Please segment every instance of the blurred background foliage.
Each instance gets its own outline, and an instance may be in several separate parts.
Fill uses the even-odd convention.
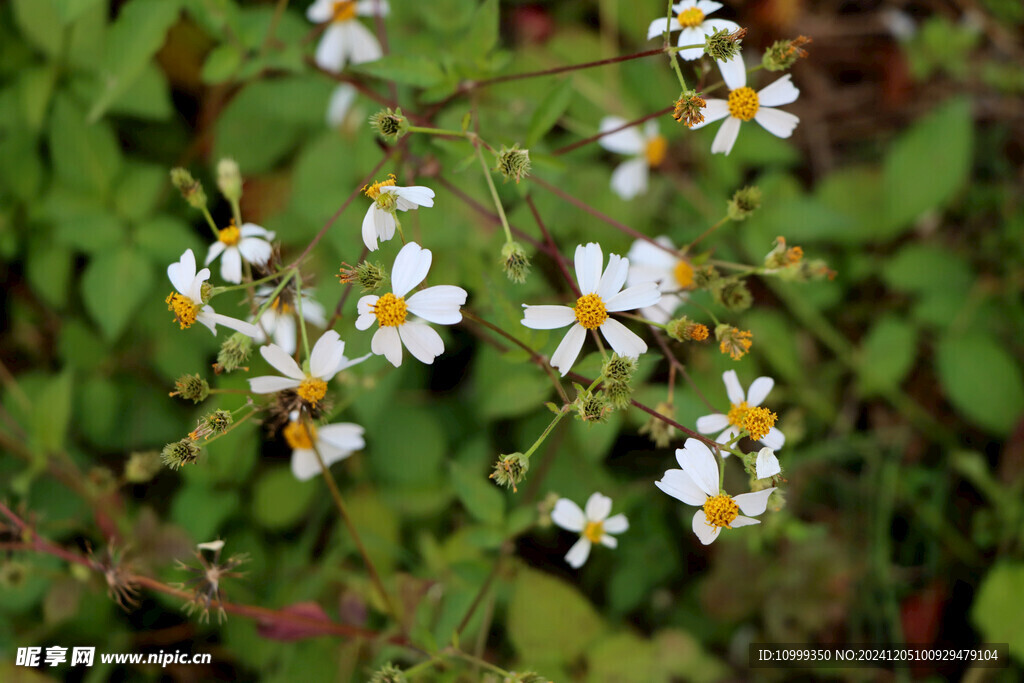
[[[810,35],[812,55],[793,69],[801,124],[788,142],[746,125],[730,157],[709,156],[712,131],[688,132],[665,115],[658,120],[671,152],[645,196],[625,203],[607,189],[616,158],[592,144],[561,155],[557,148],[596,133],[602,116],[636,118],[671,105],[679,88],[662,56],[486,88],[432,111],[439,127],[457,128],[472,107],[489,143],[529,145],[535,174],[643,233],[686,243],[722,216],[728,196],[747,183],[764,190],[763,211],[715,236],[715,256],[758,264],[779,234],[837,270],[835,280],[805,284],[756,281],[755,306],[736,321],[754,332],[754,351],[738,365],[711,349],[676,349],[699,388],[724,409],[721,372],[736,367],[744,384],[764,373],[778,380],[770,402],[788,439],[782,452],[786,506],[756,529],[702,548],[690,532],[688,510],[651,487],[674,457],[636,434],[648,416],[635,410],[592,428],[574,422],[555,433],[518,495],[496,488],[485,478],[497,454],[526,448],[548,421],[549,381],[518,352],[487,344],[472,323],[442,330],[447,351],[432,367],[410,362],[395,370],[375,356],[341,392],[342,417],[366,426],[367,449],[334,469],[371,556],[402,604],[411,641],[426,651],[446,644],[485,582],[491,585],[461,639],[504,667],[539,670],[554,681],[644,681],[744,679],[747,642],[907,642],[955,645],[1008,641],[1014,660],[1010,681],[1024,669],[1024,344],[1024,223],[1023,10],[1017,0],[736,0],[721,13],[751,30],[743,45],[750,64],[774,39]],[[378,628],[384,624],[363,566],[320,481],[298,482],[289,474],[287,446],[252,426],[217,441],[201,464],[135,484],[123,478],[128,457],[181,438],[212,405],[235,408],[243,398],[217,396],[199,408],[166,397],[175,377],[209,370],[218,342],[201,328],[179,332],[167,313],[165,268],[188,247],[203,255],[209,232],[169,186],[168,168],[184,164],[213,191],[213,167],[223,155],[236,158],[246,178],[243,215],[277,233],[287,257],[297,255],[383,155],[365,121],[381,98],[423,115],[466,80],[577,63],[648,49],[646,25],[666,9],[658,2],[393,1],[386,27],[390,55],[344,73],[364,90],[343,126],[329,127],[324,117],[335,80],[311,66],[317,31],[304,18],[305,4],[224,0],[13,0],[0,5],[0,225],[3,496],[46,536],[73,549],[125,548],[134,569],[172,583],[188,578],[172,561],[189,559],[195,543],[224,537],[227,551],[250,553],[246,576],[224,585],[229,600],[275,608],[313,600],[335,621]],[[139,608],[124,612],[106,596],[102,576],[77,573],[53,557],[6,551],[0,561],[0,678],[29,681],[12,663],[17,645],[93,645],[100,651],[210,650],[212,667],[59,669],[30,678],[117,679],[363,680],[385,661],[414,662],[402,648],[323,636],[292,641],[239,616],[213,627],[186,618],[176,597],[144,592]],[[491,205],[468,142],[416,137],[382,170],[436,189],[436,207],[409,216],[407,231],[435,254],[432,278],[468,289],[469,308],[548,354],[556,337],[520,327],[520,304],[567,297],[553,263],[540,253],[526,285],[511,285],[499,270],[500,231],[449,188]],[[599,552],[577,573],[561,560],[574,538],[536,522],[538,502],[552,491],[580,502],[597,489],[632,521],[616,551]],[[531,194],[564,253],[590,239],[624,255],[629,238],[526,181],[498,187],[513,225],[539,236],[523,196]],[[332,272],[360,256],[361,199],[342,215],[304,268],[329,311],[343,294]],[[643,357],[640,401],[652,406],[665,399],[668,364],[653,354]],[[354,332],[354,296],[337,326],[352,355],[368,352],[369,336]],[[706,410],[692,390],[675,391],[676,419],[689,426]],[[244,388],[243,376],[217,377],[219,387]],[[231,217],[227,204],[216,204],[217,221]],[[924,666],[915,676],[954,675]],[[577,369],[595,376],[595,356]]]

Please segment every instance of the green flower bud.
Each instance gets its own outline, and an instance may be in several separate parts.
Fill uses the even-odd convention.
[[[791,68],[796,61],[807,56],[808,52],[801,47],[812,42],[809,37],[800,36],[791,40],[780,40],[775,42],[765,52],[762,59],[762,66],[769,71],[783,71]]]
[[[201,449],[191,438],[184,438],[177,442],[168,443],[161,451],[161,459],[164,464],[170,468],[175,470],[185,465],[195,463],[201,454]]]
[[[404,674],[401,669],[389,662],[382,667],[371,676],[370,683],[406,683],[408,679]]]
[[[208,439],[214,435],[225,433],[233,422],[233,416],[231,412],[226,410],[218,409],[203,416],[199,421],[197,428],[188,436],[192,440],[198,440],[199,438]]]
[[[733,312],[740,312],[749,308],[752,302],[752,296],[746,284],[743,280],[725,280],[712,290],[713,297],[716,302]]]
[[[517,242],[506,242],[501,253],[505,272],[510,281],[519,284],[524,283],[530,270],[530,262],[523,247]]]
[[[709,289],[715,286],[720,278],[720,274],[714,266],[708,265],[695,269],[693,279],[695,288],[700,289]]]
[[[225,158],[220,160],[217,167],[217,183],[220,190],[224,197],[232,202],[238,202],[242,195],[242,180],[237,162],[229,158]]]
[[[383,138],[390,141],[395,141],[407,134],[409,126],[408,120],[403,116],[400,108],[394,110],[388,109],[378,111],[369,118],[370,126]]]
[[[388,280],[388,274],[386,269],[382,264],[365,261],[354,267],[344,262],[337,277],[341,283],[358,283],[362,293],[372,292],[376,290]]]
[[[573,405],[576,411],[576,418],[588,424],[604,422],[613,409],[603,392],[590,392],[577,385],[578,396]]]
[[[628,408],[631,404],[631,398],[633,391],[632,387],[626,383],[614,382],[606,385],[605,392],[608,400],[613,408],[620,410]]]
[[[523,481],[529,469],[529,459],[521,453],[517,452],[506,455],[501,455],[494,465],[493,471],[489,478],[494,479],[497,484],[506,488],[510,487],[517,493],[517,485]]]
[[[706,35],[704,53],[716,60],[725,61],[730,60],[739,54],[741,43],[747,32],[745,28],[740,28],[736,31],[731,33],[728,29],[714,30],[711,35]]]
[[[696,322],[683,315],[681,318],[670,321],[666,326],[666,331],[669,336],[674,339],[681,342],[696,341],[703,341],[707,339],[709,335],[709,329],[704,325]]]
[[[513,178],[518,185],[521,178],[529,175],[531,164],[529,156],[529,150],[521,149],[517,143],[510,148],[503,146],[497,156],[497,164],[494,170],[498,171],[504,176],[505,182]]]
[[[209,386],[206,380],[200,377],[198,373],[194,375],[183,375],[175,381],[175,391],[169,394],[171,397],[180,396],[184,399],[191,400],[196,404],[200,403],[208,397],[209,393]]]
[[[614,352],[611,357],[602,365],[602,375],[610,383],[628,384],[631,380],[638,367],[638,359],[626,356],[620,356]]]
[[[250,356],[253,340],[247,335],[237,331],[225,341],[218,352],[217,361],[215,368],[218,373],[227,372],[232,372],[240,368],[247,369],[245,364]]]
[[[738,190],[728,204],[727,213],[730,220],[737,221],[745,220],[750,215],[759,208],[761,204],[762,194],[759,188],[755,186],[750,186]]]
[[[170,174],[172,183],[176,189],[178,189],[184,199],[193,207],[197,209],[204,209],[207,205],[207,199],[201,183],[193,178],[193,177],[187,169],[178,167],[171,170]]]

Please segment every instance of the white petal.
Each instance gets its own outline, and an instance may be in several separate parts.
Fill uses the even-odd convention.
[[[691,127],[691,130],[696,130],[704,127],[729,115],[728,104],[726,100],[720,99],[707,99],[705,108],[701,111],[704,117],[703,121]]]
[[[599,328],[602,334],[614,351],[620,355],[635,358],[647,351],[647,346],[643,339],[631,331],[618,321],[609,317]]]
[[[677,42],[678,47],[693,45],[700,45],[700,47],[691,47],[677,52],[678,56],[684,60],[692,60],[699,59],[704,53],[703,45],[705,41],[704,33],[700,28],[692,27],[687,27],[682,29]]]
[[[408,242],[399,252],[395,259],[392,274],[392,290],[395,296],[403,297],[412,289],[421,283],[426,276],[430,268],[432,260],[432,251],[424,249],[414,242]]]
[[[757,479],[766,479],[781,473],[781,468],[777,457],[772,449],[767,446],[759,450],[755,463],[756,475]]]
[[[746,82],[746,69],[742,54],[738,54],[728,61],[715,60],[718,66],[724,82],[731,91],[745,86]]]
[[[316,0],[311,6],[307,8],[306,15],[308,20],[315,23],[322,23],[331,20],[333,16],[333,0]]]
[[[252,264],[262,266],[269,260],[272,252],[271,244],[262,238],[254,237],[250,237],[241,239],[238,245],[238,250],[245,259],[247,261]]]
[[[225,281],[237,284],[241,283],[242,275],[242,261],[240,252],[237,247],[228,247],[224,252],[221,262],[221,276]]]
[[[373,216],[374,226],[377,236],[380,241],[387,241],[393,238],[395,233],[397,223],[395,217],[391,212],[381,209],[374,204],[372,214]]]
[[[683,469],[700,489],[709,496],[719,495],[719,488],[720,474],[717,461],[708,446],[697,439],[688,438],[684,445],[684,453],[680,455],[677,450],[677,456]]]
[[[576,569],[580,568],[584,564],[588,558],[590,553],[592,544],[587,538],[581,537],[569,550],[565,557],[566,562],[571,566]]]
[[[382,355],[396,367],[400,367],[402,360],[402,344],[396,327],[387,326],[389,327],[380,327],[374,334],[371,340],[371,351],[375,354]]]
[[[579,288],[584,295],[595,292],[602,272],[603,256],[600,245],[596,243],[589,243],[585,245],[577,245],[574,257],[574,264]]]
[[[583,511],[574,501],[566,498],[559,498],[551,514],[552,523],[566,530],[578,533],[583,531],[587,521]]]
[[[322,473],[320,464],[313,449],[299,449],[293,451],[291,461],[291,469],[295,477],[301,481],[306,481]]]
[[[294,359],[281,348],[273,344],[260,347],[260,352],[264,359],[273,367],[287,377],[300,381],[304,380],[306,376]]]
[[[670,20],[666,17],[660,17],[652,21],[648,28],[647,39],[649,40],[655,37],[662,36],[667,29],[671,31],[678,26],[678,23]]]
[[[412,355],[425,364],[432,364],[434,359],[443,353],[444,349],[443,341],[438,333],[434,329],[423,323],[408,322],[398,327],[399,336]]]
[[[774,450],[779,450],[785,445],[785,437],[783,433],[775,427],[771,427],[768,434],[760,442]]]
[[[276,376],[262,376],[248,379],[250,390],[254,393],[261,394],[274,393],[288,389],[297,388],[301,383],[297,380]]]
[[[699,417],[696,422],[696,427],[697,431],[703,434],[709,434],[726,428],[729,424],[728,417],[723,414],[718,413]]]
[[[332,23],[326,28],[316,49],[315,56],[315,62],[321,68],[332,73],[340,73],[345,66],[347,47],[345,43],[346,35],[340,24]]]
[[[344,123],[349,111],[357,96],[357,92],[354,87],[346,83],[343,83],[335,88],[330,98],[326,115],[326,121],[329,126],[337,127]]]
[[[647,282],[635,285],[624,290],[609,299],[605,299],[606,311],[613,312],[629,311],[657,304],[662,295],[655,282]]]
[[[356,12],[358,16],[377,16],[375,15],[385,16],[389,15],[390,7],[387,0],[358,0],[356,7]]]
[[[352,64],[359,64],[379,60],[383,54],[381,46],[375,35],[361,23],[353,20],[342,24],[345,34],[345,46],[348,52],[348,56]]]
[[[740,28],[739,25],[734,22],[728,20],[714,18],[716,19],[707,19],[701,23],[701,27],[705,35],[708,36],[712,35],[714,31],[726,30],[730,32],[735,32]],[[705,14],[709,14],[709,12],[705,12]]]
[[[259,237],[268,241],[274,239],[275,233],[253,223],[248,222],[243,224],[239,230],[241,237]]]
[[[170,264],[167,269],[168,277],[172,284],[179,293],[187,295],[196,277],[196,263],[194,254],[190,248],[183,253],[178,262]]]
[[[739,381],[738,376],[735,370],[730,370],[723,373],[723,381],[725,385],[730,403],[735,404],[739,404],[746,400],[745,394]]]
[[[218,240],[210,246],[205,262],[207,266],[222,253],[226,247],[224,243]]]
[[[459,323],[462,319],[462,315],[459,309],[466,302],[467,292],[460,287],[448,285],[439,285],[420,290],[406,300],[409,311],[423,319],[439,324],[449,325]]]
[[[632,271],[639,267],[649,267],[656,270],[672,270],[679,260],[671,254],[646,240],[635,240],[627,255],[630,263],[631,277],[632,279]],[[654,241],[670,249],[675,249],[671,239],[665,236],[656,237]]]
[[[627,201],[647,192],[649,177],[649,168],[645,157],[638,157],[624,162],[613,171],[610,181],[611,188],[618,196]]]
[[[295,320],[291,315],[278,317],[278,319],[272,333],[275,344],[279,346],[290,356],[294,354],[297,348],[297,329]],[[266,312],[261,320],[265,322]]]
[[[317,434],[319,440],[327,443],[335,448],[344,451],[352,452],[365,448],[365,442],[363,436],[365,429],[359,425],[352,423],[337,423],[320,427]]]
[[[777,107],[794,102],[799,97],[799,91],[791,81],[791,74],[787,74],[757,92],[760,107]]]
[[[229,328],[243,333],[250,337],[255,337],[259,332],[258,328],[253,324],[228,316],[215,313],[213,309],[209,306],[204,306],[197,317],[198,321],[210,327],[211,331],[215,331],[215,325],[219,324]]]
[[[634,125],[616,132],[605,135],[598,139],[599,144],[606,149],[621,154],[632,156],[645,153],[645,141]],[[610,116],[603,118],[600,124],[600,132],[603,133],[620,128],[628,123],[625,119]]]
[[[695,513],[692,520],[692,528],[694,532],[703,545],[709,545],[716,540],[721,531],[720,527],[711,526],[707,522],[707,518],[703,509],[698,509]]]
[[[734,502],[739,506],[740,510],[744,515],[753,516],[758,516],[765,512],[767,506],[767,502],[769,497],[776,487],[773,487],[756,492],[746,493],[733,497]]]
[[[587,500],[584,510],[587,520],[593,522],[602,522],[607,518],[610,513],[612,505],[612,499],[600,493],[595,492]]]
[[[722,3],[716,2],[712,0],[699,0],[697,3],[693,3],[696,8],[701,10],[705,16],[709,15],[716,11],[722,7]]]
[[[738,136],[741,124],[740,120],[730,116],[724,122],[715,137],[713,141],[711,150],[712,154],[716,153],[729,154]]]
[[[571,327],[551,357],[550,362],[551,366],[560,371],[561,376],[565,376],[568,372],[579,354],[586,336],[586,329],[577,323]]]
[[[607,534],[603,534],[600,540],[600,543],[605,546],[613,549],[617,547],[618,542],[616,538]]]
[[[665,493],[689,505],[702,506],[708,497],[684,470],[672,469],[665,472],[661,480],[655,482],[656,486]]]
[[[730,524],[731,528],[737,528],[759,524],[761,523],[760,520],[753,519],[742,515],[738,515]]]
[[[621,290],[628,274],[629,266],[629,261],[616,254],[610,254],[608,264],[598,284],[596,293],[603,301],[607,302]]]
[[[754,380],[747,391],[746,400],[749,406],[753,407],[760,406],[770,392],[774,385],[774,380],[766,376],[762,376]]]
[[[364,217],[361,227],[361,233],[365,246],[371,251],[376,251],[378,247],[377,232],[375,224],[375,218],[376,204],[371,204]]]
[[[412,186],[408,187],[398,187],[388,190],[402,199],[417,206],[432,207],[435,194],[433,190],[424,186]]]
[[[657,119],[650,119],[644,124],[643,135],[645,139],[645,151],[648,142],[659,137],[660,129]]]
[[[308,322],[320,327],[326,327],[325,311],[324,308],[320,303],[305,294],[302,298],[302,316]],[[313,290],[307,290],[311,296]]]
[[[524,305],[524,317],[521,322],[525,326],[532,329],[557,329],[573,323],[576,319],[574,310],[570,307],[558,305]]]
[[[330,374],[336,368],[344,354],[344,342],[340,342],[340,335],[334,330],[326,330],[315,344],[310,354],[309,363],[311,376],[328,381],[334,376]]]
[[[375,295],[367,295],[360,298],[357,303],[357,310],[358,316],[354,326],[359,330],[367,330],[377,319],[373,309],[380,297]]]
[[[200,543],[196,545],[197,549],[204,550],[209,550],[215,552],[222,550],[225,544],[225,540],[210,541],[212,542]]]
[[[363,362],[372,356],[372,352],[363,356],[350,359],[343,356],[338,365],[333,372],[332,375],[336,375],[341,372],[347,369]]]
[[[627,517],[624,514],[620,513],[606,519],[603,524],[603,528],[606,534],[618,534],[623,533],[628,530],[629,526]]]
[[[793,131],[799,122],[799,118],[791,113],[776,109],[764,107],[761,107],[755,115],[754,120],[766,130],[777,137],[782,138],[787,138],[791,136]]]

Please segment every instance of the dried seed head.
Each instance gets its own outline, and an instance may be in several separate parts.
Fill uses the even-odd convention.
[[[714,30],[712,34],[706,35],[704,51],[708,56],[720,61],[728,61],[739,54],[741,43],[747,32],[746,28],[741,28],[732,32],[727,29]]]
[[[197,372],[195,375],[183,375],[175,381],[175,390],[168,395],[172,397],[179,396],[184,399],[191,400],[196,404],[200,403],[208,397],[209,393],[209,386],[206,380],[201,378]]]
[[[407,134],[409,126],[408,120],[403,116],[400,107],[395,110],[388,108],[379,111],[372,115],[369,120],[371,126],[383,139],[391,141],[395,141]]]
[[[723,280],[712,291],[713,297],[717,303],[722,305],[732,312],[740,312],[749,308],[752,302],[752,296],[744,280]]]
[[[675,103],[673,118],[690,128],[703,122],[704,118],[702,110],[706,108],[706,101],[693,90],[688,90],[683,92]]]
[[[232,372],[238,369],[249,370],[245,364],[250,356],[253,340],[247,335],[237,331],[221,345],[214,368],[217,373]]]
[[[503,263],[504,270],[509,280],[518,284],[522,284],[526,279],[531,267],[530,262],[522,245],[514,241],[512,242],[506,242],[502,249],[501,255]]]
[[[802,46],[812,43],[811,37],[799,36],[790,40],[780,40],[775,42],[765,52],[762,59],[762,66],[768,71],[784,71],[792,67],[799,59],[807,57],[808,53]]]
[[[501,455],[494,465],[493,471],[489,478],[494,479],[497,484],[506,488],[510,487],[517,493],[517,485],[523,481],[529,469],[529,459],[521,453],[517,452],[506,455]]]
[[[509,148],[503,146],[497,155],[497,164],[494,170],[498,171],[503,175],[506,182],[513,178],[518,185],[520,179],[529,175],[531,164],[528,150],[520,148],[518,143]]]
[[[730,220],[737,221],[745,220],[750,215],[760,207],[762,196],[761,190],[755,186],[749,186],[738,190],[728,204],[727,212]]]
[[[177,442],[168,443],[161,451],[161,459],[164,464],[172,469],[176,470],[185,465],[195,463],[201,454],[201,448],[190,438],[184,438]]]

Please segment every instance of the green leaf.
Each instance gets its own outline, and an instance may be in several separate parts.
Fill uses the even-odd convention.
[[[109,106],[108,113],[117,114],[152,120],[165,120],[171,117],[175,110],[171,101],[169,88],[165,74],[157,65],[150,63],[145,66],[140,74]]]
[[[517,573],[509,606],[507,626],[511,642],[523,661],[539,661],[568,662],[574,660],[605,629],[601,617],[583,595],[567,583],[538,571],[522,568]]]
[[[1024,415],[1024,386],[1020,367],[1005,348],[988,337],[977,332],[960,337],[946,337],[937,346],[937,362],[939,378],[949,400],[968,420],[992,432],[1003,435],[1008,434]]]
[[[983,641],[993,643],[1008,642],[1011,655],[1024,663],[1024,563],[1004,560],[995,565],[986,575],[978,589],[971,611],[971,620],[981,633]]]
[[[283,466],[267,471],[254,486],[252,507],[255,520],[264,527],[271,529],[281,529],[296,523],[306,512],[319,490],[317,481],[300,482],[294,476],[289,467]]]
[[[917,122],[892,145],[884,162],[883,177],[884,196],[883,201],[883,212],[888,220],[896,224],[907,225],[929,210],[942,208],[964,184],[969,177],[973,147],[973,125],[969,100],[962,98],[954,98]]]
[[[22,115],[30,130],[37,133],[42,126],[57,77],[57,68],[51,64],[26,70],[20,75],[17,85],[21,101]]]
[[[858,360],[858,371],[861,391],[866,394],[872,394],[897,387],[912,367],[916,356],[916,329],[902,319],[894,316],[887,316],[875,323],[862,343]]]
[[[148,263],[138,251],[130,247],[125,247],[116,251],[98,256],[90,262],[82,278],[81,292],[86,309],[98,325],[108,340],[112,341],[118,338],[125,328],[138,306],[149,294],[153,284],[153,273]]]
[[[45,384],[39,394],[33,396],[32,413],[31,417],[33,444],[39,452],[48,453],[61,452],[64,448],[65,438],[72,411],[72,375],[70,371],[66,371]]]
[[[67,301],[70,279],[73,265],[71,251],[61,246],[39,240],[33,243],[33,247],[29,253],[27,261],[27,274],[34,291],[51,306],[57,309],[63,309]]]
[[[200,542],[215,540],[217,532],[230,515],[240,507],[240,495],[235,491],[216,490],[191,481],[174,497],[171,507],[171,517],[174,522],[184,528],[195,541]]]
[[[390,409],[383,411],[373,425],[367,425],[367,433],[376,435],[368,447],[370,454],[367,461],[378,480],[390,483],[423,486],[432,486],[440,480],[442,460],[447,449],[447,440],[444,432],[436,419],[422,407],[392,405]]]
[[[12,5],[15,23],[29,41],[49,56],[56,57],[60,52],[63,45],[64,33],[59,27],[61,19],[55,0],[13,0]]]
[[[524,145],[528,148],[537,143],[558,121],[570,104],[574,90],[571,77],[562,80],[548,93],[538,106],[533,115],[530,122],[526,139]]]
[[[444,73],[439,64],[422,57],[414,57],[403,55],[388,55],[376,61],[350,66],[351,70],[381,79],[423,88],[428,88],[438,83],[444,79]]]
[[[44,170],[36,141],[28,131],[18,131],[7,136],[0,136],[0,159],[4,159],[0,166],[0,189],[8,190],[17,198],[26,201],[35,198],[43,186]]]
[[[139,162],[129,162],[114,194],[114,206],[120,216],[129,221],[139,221],[151,213],[160,197],[162,192],[167,186],[167,172],[163,167]]]
[[[106,122],[88,124],[78,109],[66,97],[59,97],[55,100],[50,129],[50,145],[55,173],[70,187],[96,193],[105,196],[109,193],[114,179],[120,171],[121,155],[117,140]]]
[[[204,83],[211,84],[216,84],[227,80],[241,64],[243,55],[239,48],[232,44],[226,43],[217,47],[210,52],[202,67],[201,78]]]
[[[58,0],[57,5],[57,10],[65,24],[70,24],[95,6],[105,2],[105,0]]]
[[[940,246],[925,244],[912,243],[900,250],[884,267],[882,273],[883,280],[893,289],[913,293],[937,293],[964,292],[971,286],[974,277],[969,266],[961,256]]]
[[[452,460],[449,464],[452,485],[459,499],[474,518],[484,522],[495,524],[501,524],[504,518],[505,498],[488,478],[485,471],[474,469]]]
[[[498,0],[485,0],[482,4],[478,6],[466,31],[461,34],[455,48],[459,56],[470,58],[483,58],[497,45],[499,33],[499,19],[500,15]]]

